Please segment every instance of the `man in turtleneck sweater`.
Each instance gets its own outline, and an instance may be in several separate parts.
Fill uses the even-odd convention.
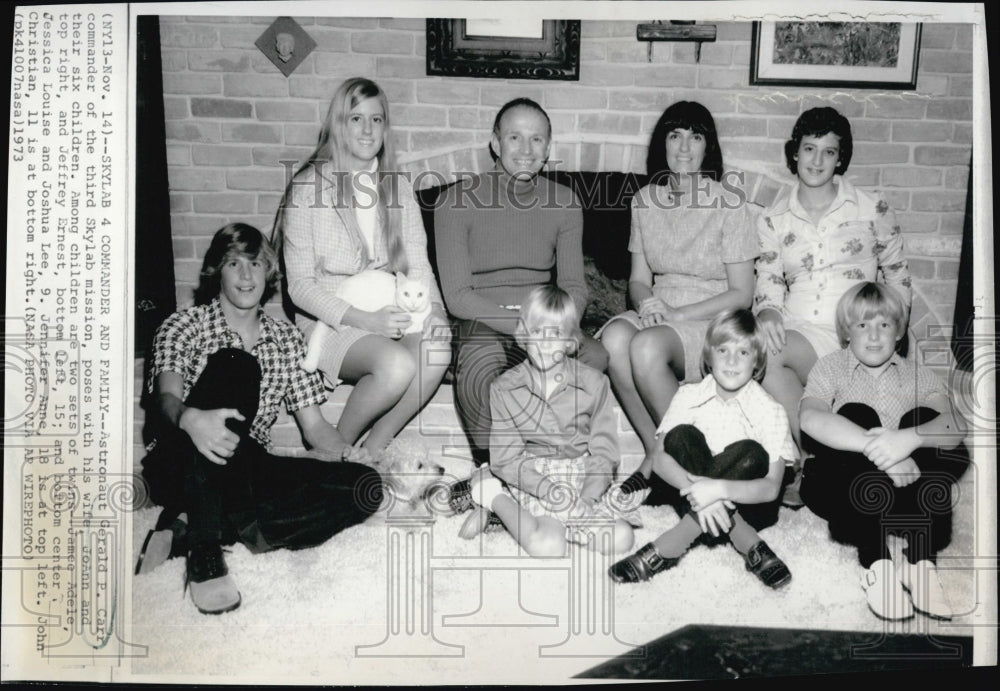
[[[503,372],[527,357],[513,339],[521,302],[534,287],[554,282],[571,295],[581,316],[587,304],[587,289],[584,277],[582,246],[583,216],[581,206],[572,189],[538,175],[550,155],[551,125],[546,112],[534,101],[521,97],[502,106],[495,120],[491,144],[496,163],[494,169],[475,177],[462,179],[448,189],[444,201],[435,211],[437,265],[448,311],[458,319],[456,381],[456,399],[459,416],[473,444],[473,456],[478,465],[487,461],[491,420],[489,398],[490,384]],[[599,342],[584,334],[577,356],[580,361],[604,372],[608,355]]]

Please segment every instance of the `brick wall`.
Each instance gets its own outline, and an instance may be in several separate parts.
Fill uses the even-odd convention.
[[[552,117],[556,141],[554,156],[573,169],[642,169],[648,135],[664,107],[679,99],[695,99],[707,105],[716,117],[727,163],[787,180],[781,149],[799,112],[817,105],[832,105],[851,119],[856,145],[849,175],[861,187],[881,189],[902,225],[917,294],[935,320],[950,321],[954,303],[972,133],[972,26],[951,24],[924,24],[916,92],[748,87],[751,24],[718,22],[718,41],[704,44],[697,64],[692,43],[654,43],[651,62],[647,62],[647,43],[635,40],[635,21],[583,21],[580,82],[426,77],[423,19],[295,18],[318,44],[313,53],[286,79],[253,44],[274,18],[160,17],[172,225],[179,304],[187,304],[211,233],[230,220],[248,221],[269,232],[285,178],[281,160],[300,160],[311,151],[330,96],[344,78],[361,74],[375,79],[388,93],[400,158],[419,168],[435,168],[445,155],[451,168],[482,165],[489,128],[498,107],[512,97],[528,96],[540,101]]]
[[[859,186],[883,190],[903,226],[915,286],[914,331],[923,336],[929,324],[950,322],[953,309],[972,133],[972,26],[925,23],[916,93],[749,87],[750,23],[719,23],[717,42],[703,45],[700,63],[695,64],[693,44],[657,43],[647,63],[647,43],[635,40],[636,22],[583,21],[579,83],[425,77],[424,21],[413,19],[296,19],[317,43],[317,49],[286,79],[253,44],[274,18],[160,17],[172,225],[179,304],[188,304],[210,236],[225,223],[241,219],[269,232],[285,179],[281,160],[300,160],[311,152],[331,94],[344,77],[371,76],[388,92],[399,154],[405,168],[449,174],[457,170],[479,170],[490,163],[485,147],[497,107],[522,94],[537,99],[551,114],[555,135],[553,158],[569,170],[644,170],[645,148],[654,123],[666,106],[679,99],[696,99],[710,108],[717,120],[727,164],[778,180],[788,180],[781,149],[799,112],[817,105],[833,105],[851,119],[856,145],[849,174]],[[447,387],[443,387],[415,425],[461,447],[462,441]],[[624,465],[628,471],[641,459],[641,446],[620,412]],[[293,421],[283,413],[275,430],[276,445],[290,450],[301,443]],[[336,421],[347,391],[341,387],[323,411]],[[136,459],[141,458],[142,411],[136,406]]]

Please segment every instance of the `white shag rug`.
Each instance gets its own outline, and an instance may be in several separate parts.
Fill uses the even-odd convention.
[[[225,557],[244,599],[239,610],[219,616],[201,615],[183,592],[184,559],[171,559],[152,573],[133,578],[130,642],[146,648],[130,661],[132,673],[147,681],[343,684],[437,684],[560,683],[604,661],[689,624],[842,630],[884,632],[971,635],[970,616],[978,608],[970,556],[974,554],[974,498],[970,471],[957,487],[953,544],[940,555],[941,577],[957,615],[953,622],[938,622],[919,615],[909,622],[889,624],[876,618],[866,607],[855,550],[830,540],[825,522],[806,510],[781,509],[779,522],[761,535],[790,568],[793,582],[779,592],[768,589],[745,570],[740,556],[728,545],[694,547],[677,567],[643,584],[613,585],[607,577],[571,589],[569,565],[574,558],[534,561],[530,570],[516,571],[517,543],[505,532],[490,533],[470,542],[456,535],[466,516],[438,517],[431,530],[431,543],[403,540],[402,549],[430,549],[431,579],[409,579],[402,595],[388,584],[399,580],[400,560],[387,560],[388,525],[378,517],[340,533],[319,548],[254,555],[238,544]],[[645,527],[636,531],[636,549],[678,521],[672,508],[643,506],[639,511]],[[133,542],[135,555],[159,508],[135,512]],[[467,460],[439,459],[451,476],[466,477],[472,466]],[[405,611],[389,625],[390,599]],[[575,560],[593,563],[593,554],[582,552]],[[580,609],[598,614],[581,618]]]

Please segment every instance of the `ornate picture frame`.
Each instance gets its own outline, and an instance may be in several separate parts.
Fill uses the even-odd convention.
[[[916,90],[922,24],[917,23],[827,22],[753,22],[749,85],[812,86]]]
[[[580,53],[580,20],[541,20],[541,38],[525,35],[480,35],[469,33],[466,19],[426,19],[427,71],[429,75],[578,81],[579,77]]]

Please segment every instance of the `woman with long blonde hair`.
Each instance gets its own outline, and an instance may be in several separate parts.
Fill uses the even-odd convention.
[[[426,349],[448,347],[434,341],[448,340],[447,318],[426,250],[426,237],[418,205],[408,180],[396,170],[387,98],[377,84],[363,77],[347,79],[334,93],[313,154],[295,173],[286,188],[275,222],[274,241],[284,260],[288,297],[294,306],[296,323],[309,337],[319,321],[330,327],[322,339],[318,368],[332,381],[343,380],[355,384],[337,427],[347,442],[353,444],[370,428],[370,432],[361,446],[362,456],[379,453],[432,396],[447,369],[447,358],[427,358]],[[421,331],[404,335],[412,317],[393,304],[372,312],[356,308],[336,295],[337,287],[349,277],[368,269],[405,273],[424,282],[431,294],[431,311]]]

